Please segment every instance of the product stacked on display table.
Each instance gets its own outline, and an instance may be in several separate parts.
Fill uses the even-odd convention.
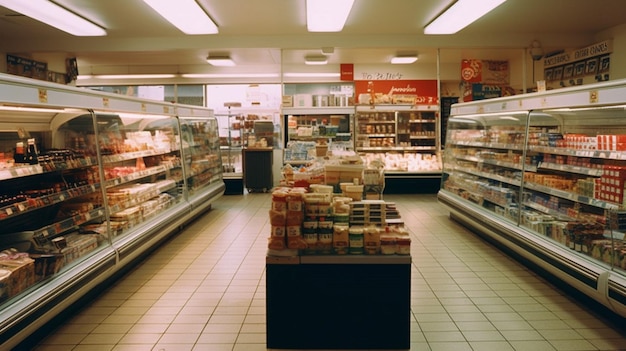
[[[332,193],[333,186],[323,185],[312,185],[309,192],[306,188],[277,188],[273,191],[270,215],[271,233],[268,239],[268,256],[324,255],[343,255],[347,254],[362,255],[409,255],[411,239],[399,216],[394,204],[380,200],[368,200],[356,201],[350,197]]]

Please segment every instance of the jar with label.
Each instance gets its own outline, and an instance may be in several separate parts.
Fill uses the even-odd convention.
[[[406,235],[398,235],[400,236],[396,236],[396,253],[400,255],[410,255],[410,249],[411,241],[410,236]]]
[[[389,234],[384,234],[380,236],[380,250],[381,254],[386,255],[392,255],[396,253],[396,239],[395,235]]]
[[[272,209],[276,211],[286,211],[287,207],[287,193],[283,191],[276,191],[272,193]]]
[[[318,221],[304,221],[303,226],[302,233],[304,241],[307,243],[307,247],[304,251],[305,254],[315,254],[318,241]]]
[[[333,226],[333,247],[335,254],[345,254],[348,252],[349,242],[349,225],[341,223],[343,224],[337,224]]]
[[[379,228],[371,226],[373,227],[366,227],[364,230],[364,243],[365,253],[368,254],[374,255],[378,253],[380,244],[380,235]]]
[[[318,253],[323,254],[328,254],[332,253],[333,243],[333,221],[319,221],[318,224]]]
[[[363,227],[350,227],[349,232],[349,254],[364,254],[364,244]]]

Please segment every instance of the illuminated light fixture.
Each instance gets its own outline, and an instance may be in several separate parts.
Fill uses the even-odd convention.
[[[418,59],[417,55],[399,55],[392,58],[391,61],[392,64],[411,64],[417,61]]]
[[[342,30],[354,3],[354,0],[306,0],[307,28],[309,32],[338,32]]]
[[[308,73],[302,72],[304,73],[296,72],[287,72],[289,73],[284,73],[284,77],[295,78],[338,78],[340,77],[340,73]]]
[[[118,75],[79,75],[78,78],[82,80],[87,79],[156,79],[175,78],[177,74],[122,74]]]
[[[218,73],[190,73],[188,74],[182,74],[181,77],[186,78],[276,78],[280,75],[276,73],[248,73],[250,74],[242,73],[238,74]]]
[[[425,27],[424,34],[453,34],[459,31],[483,16],[506,1],[507,0],[458,0],[443,13]]]
[[[175,1],[169,0],[142,0],[160,14],[164,18],[183,32],[190,35],[213,34],[218,34],[218,27],[199,4],[194,0],[179,0]]]
[[[2,6],[32,18],[63,31],[76,36],[104,36],[108,34],[105,29],[50,1],[46,0],[30,0],[26,1],[4,0],[0,0],[0,6]]]
[[[305,64],[310,65],[324,65],[328,63],[328,60],[326,56],[306,56],[305,59]]]
[[[210,64],[214,66],[226,67],[230,67],[235,66],[235,62],[228,56],[208,56],[206,60]]]

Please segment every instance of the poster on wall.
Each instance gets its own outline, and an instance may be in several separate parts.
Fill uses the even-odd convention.
[[[355,81],[355,95],[357,99],[357,103],[363,105],[394,104],[419,105],[431,105],[439,103],[437,92],[437,80],[378,80],[364,81]]]
[[[461,76],[463,81],[469,83],[479,83],[495,85],[508,85],[510,80],[510,70],[508,61],[496,60],[487,60],[463,59],[461,65]]]
[[[510,80],[510,71],[508,61],[498,60],[463,59],[461,63],[461,73],[463,96],[463,101],[470,101],[502,96],[505,94],[510,94],[508,87]],[[552,74],[555,72],[551,71],[548,73]]]

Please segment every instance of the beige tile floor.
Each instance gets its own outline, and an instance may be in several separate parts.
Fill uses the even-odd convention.
[[[211,210],[169,241],[107,290],[40,341],[36,351],[105,351],[183,351],[188,350],[231,351],[250,351],[265,350],[265,288],[264,268],[266,241],[270,229],[267,215],[271,196],[257,193],[240,196],[225,196],[216,202]],[[580,303],[450,219],[446,210],[430,195],[387,195],[385,199],[396,203],[412,234],[411,350],[428,351],[463,351],[626,350],[626,334],[588,306]]]

